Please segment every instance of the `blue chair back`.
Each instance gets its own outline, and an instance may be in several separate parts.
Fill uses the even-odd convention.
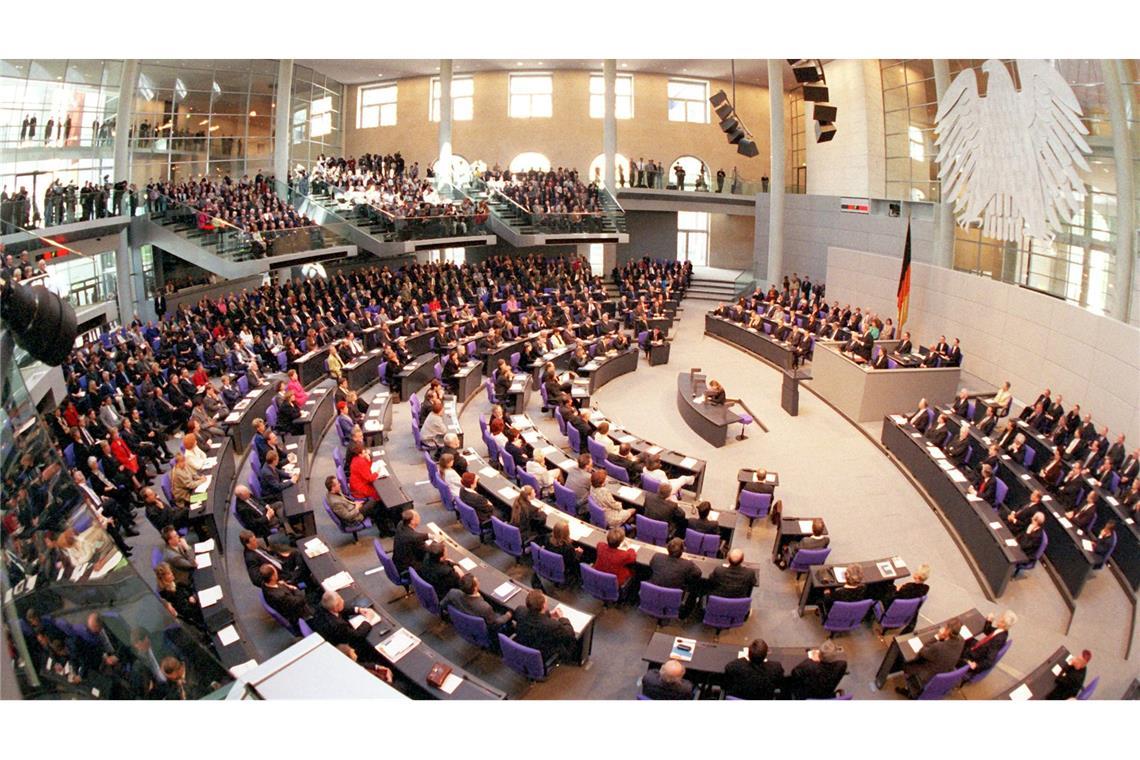
[[[494,394],[494,390],[493,385],[490,379],[485,380],[485,389],[486,393],[489,403],[493,405],[497,403]]]
[[[749,519],[750,525],[754,519],[763,519],[768,515],[772,501],[772,494],[767,494],[750,491],[745,489],[740,491],[738,512]]]
[[[409,576],[412,588],[421,606],[430,613],[439,617],[442,612],[437,594],[433,586],[422,579],[418,574],[414,568],[409,568]]]
[[[437,464],[427,452],[422,452],[422,456],[428,471],[430,482],[435,483],[439,480],[439,470]]]
[[[991,666],[988,668],[978,671],[971,671],[965,679],[965,683],[975,683],[985,678],[1005,655],[1013,642],[1008,638],[998,652]]]
[[[628,471],[623,467],[609,461],[604,461],[603,465],[607,474],[622,483],[629,484],[630,482]]]
[[[532,558],[534,571],[543,579],[561,586],[567,582],[564,558],[559,554],[550,551],[531,541],[528,547]]]
[[[577,429],[567,423],[565,429],[565,433],[568,439],[571,449],[575,454],[579,454],[582,450],[580,433]]]
[[[457,505],[459,501],[453,494],[449,485],[439,477],[434,484],[435,487],[440,496],[442,506],[449,511],[457,514]]]
[[[278,411],[276,405],[271,403],[269,407],[266,410],[265,417],[265,421],[268,427],[273,428],[277,428],[278,416]]]
[[[606,520],[604,509],[595,501],[592,495],[588,495],[587,500],[590,523],[605,530],[608,526]]]
[[[1008,491],[1008,487],[1002,479],[997,479],[995,483],[995,502],[994,506],[996,507],[1004,504]]]
[[[382,566],[389,581],[395,585],[400,586],[407,590],[410,584],[410,578],[405,574],[402,575],[399,571],[390,555],[386,552],[378,539],[373,539],[374,550]]]
[[[718,632],[724,629],[742,626],[748,617],[751,607],[751,597],[731,598],[710,595],[707,600],[703,621],[704,624],[715,628]]]
[[[521,486],[525,486],[529,485],[533,488],[536,494],[542,493],[542,487],[536,476],[520,468],[517,469],[518,480]]]
[[[635,520],[638,540],[658,546],[664,546],[668,540],[668,530],[669,526],[666,522],[648,518],[643,515],[637,514]]]
[[[164,550],[160,547],[153,547],[151,553],[151,562],[152,570],[158,566],[163,560]]]
[[[247,483],[253,496],[258,499],[262,498],[261,485],[259,475],[257,471],[251,471],[248,477]]]
[[[499,452],[499,459],[505,474],[512,480],[517,480],[517,469],[515,461],[512,455],[504,449]]]
[[[607,603],[613,603],[619,601],[620,593],[616,574],[599,571],[588,565],[580,565],[582,581],[582,589],[591,596]]]
[[[1093,679],[1088,685],[1081,689],[1076,698],[1077,700],[1082,701],[1090,699],[1094,693],[1099,683],[1099,676]]]
[[[479,426],[482,434],[489,434],[489,426],[487,418],[485,414],[480,414],[478,418]]]
[[[553,485],[555,500],[555,505],[562,511],[570,515],[577,516],[577,497],[573,490],[566,487],[556,481]]]
[[[505,665],[516,672],[531,680],[544,680],[547,674],[546,665],[539,650],[523,645],[499,632],[498,638]]]
[[[1027,468],[1031,467],[1035,459],[1036,450],[1031,447],[1027,446],[1024,451],[1022,465]]]
[[[492,649],[492,642],[486,622],[483,618],[470,615],[453,607],[449,607],[448,612],[451,621],[460,637],[469,643],[484,649]]]
[[[664,588],[644,581],[640,588],[639,598],[640,596],[639,609],[646,614],[657,619],[658,621],[679,619],[680,609],[683,591],[679,589]]]
[[[249,393],[250,388],[249,381],[247,376],[244,375],[238,379],[237,383],[237,387],[239,391],[243,396]]]
[[[561,412],[560,407],[556,407],[554,411],[554,416],[560,432],[563,436],[567,435],[567,424]]]
[[[716,557],[719,551],[720,539],[719,535],[704,533],[690,529],[686,531],[684,540],[685,544],[685,551],[694,554],[698,554],[708,557]]]
[[[870,599],[853,602],[838,601],[833,603],[828,611],[823,627],[831,633],[850,631],[859,626],[866,617],[875,600]]]
[[[417,450],[423,450],[424,446],[422,440],[416,418],[413,416],[410,420],[411,429],[414,441],[414,444]]]
[[[498,445],[490,435],[489,433],[484,433],[482,437],[487,450],[488,458],[492,461],[498,460],[499,452]]]
[[[352,535],[355,541],[359,531],[371,526],[370,520],[366,518],[360,522],[354,523],[346,522],[336,515],[328,501],[327,495],[323,499],[323,505],[326,512],[341,532]]]
[[[484,539],[484,532],[474,508],[457,499],[454,502],[460,518],[460,522],[467,531],[473,535],[479,537],[481,543]]]
[[[441,363],[437,361],[433,366],[433,374],[436,380],[442,380],[443,367]]]
[[[522,556],[523,550],[521,539],[521,534],[518,528],[501,520],[493,515],[491,519],[493,539],[496,545],[503,551],[518,559]]]
[[[514,352],[510,354],[509,360],[513,370],[517,372],[519,369],[519,364],[521,357],[521,352]]]
[[[74,442],[66,446],[63,451],[65,461],[69,468],[74,469],[76,466]]]
[[[967,416],[969,421],[973,421],[977,419],[976,418],[977,403],[975,399],[970,399],[967,403]]]
[[[641,489],[649,493],[657,493],[661,483],[665,482],[665,476],[662,471],[659,478],[657,473],[661,471],[652,471],[646,470],[642,472],[641,481]]]
[[[595,466],[603,466],[607,459],[607,454],[605,446],[592,438],[587,438],[587,449],[591,456]]]
[[[1107,551],[1094,566],[1095,569],[1099,569],[1104,567],[1112,556],[1117,545],[1117,533],[1113,532],[1110,537],[1109,542],[1109,547]],[[1091,533],[1091,528],[1089,532]]]
[[[378,367],[378,374],[379,382],[384,385],[387,385],[387,373],[389,362],[387,361],[381,361]]]
[[[1042,542],[1032,557],[1026,562],[1017,564],[1017,572],[1024,570],[1031,569],[1039,562],[1041,557],[1045,552],[1047,548],[1049,540],[1047,532],[1042,531]]]
[[[299,628],[290,622],[280,613],[269,604],[264,595],[264,591],[260,591],[259,596],[263,608],[270,616],[274,620],[280,625],[295,635],[300,635]]]
[[[880,602],[874,602],[873,615],[875,619],[883,629],[892,629],[906,627],[914,620],[926,598],[925,596],[919,598],[905,599],[894,599],[885,610]]]
[[[927,701],[934,700],[941,700],[952,690],[961,684],[969,671],[968,666],[963,666],[952,671],[938,674],[928,681],[918,699]]]
[[[173,503],[173,496],[170,470],[163,473],[161,480],[161,488],[165,497],[166,497],[167,501]]]

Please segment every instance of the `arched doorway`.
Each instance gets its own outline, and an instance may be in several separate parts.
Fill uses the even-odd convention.
[[[512,174],[534,170],[545,172],[550,171],[551,167],[550,161],[545,155],[535,152],[525,152],[519,154],[510,161],[509,168]]]
[[[628,186],[630,182],[630,168],[628,158],[619,153],[615,153],[615,182],[618,188]],[[605,153],[598,155],[590,165],[587,175],[582,179],[587,182],[598,182],[604,185],[605,159]]]
[[[666,186],[677,183],[678,176],[675,170],[679,165],[684,173],[684,186],[675,188],[681,190],[695,190],[699,185],[702,190],[711,189],[711,176],[707,165],[699,158],[689,155],[684,155],[674,160],[669,166],[667,175],[665,179]]]

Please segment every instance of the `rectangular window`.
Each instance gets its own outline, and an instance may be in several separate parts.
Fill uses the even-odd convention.
[[[446,263],[458,265],[464,265],[465,259],[465,247],[453,247],[428,251],[428,263]]]
[[[670,79],[667,86],[668,102],[668,121],[706,124],[710,123],[708,95],[709,86],[707,81]]]
[[[553,80],[551,75],[547,74],[525,73],[527,74],[509,74],[509,118],[548,118],[552,116],[552,100]]]
[[[677,228],[677,260],[682,261],[690,261],[695,266],[704,266],[708,264],[709,246],[709,214],[705,212],[694,212],[682,211],[678,213]]]
[[[473,119],[473,107],[474,81],[471,76],[464,77],[453,77],[451,85],[452,107],[452,121],[469,121]],[[441,85],[439,77],[432,77],[430,87],[430,97],[429,120],[436,123],[440,120],[440,95]]]
[[[321,137],[329,134],[332,130],[332,100],[331,96],[325,96],[311,103],[310,134],[311,138]]]
[[[919,127],[913,126],[908,126],[909,152],[910,158],[915,161],[921,162],[925,161],[925,141],[923,132]]]
[[[633,75],[627,74],[618,74],[615,83],[615,118],[626,120],[633,118]],[[589,84],[590,99],[589,108],[591,118],[604,118],[604,76],[600,74],[591,74]]]
[[[397,83],[392,83],[360,88],[358,97],[357,128],[371,128],[383,126],[395,126],[397,122]]]

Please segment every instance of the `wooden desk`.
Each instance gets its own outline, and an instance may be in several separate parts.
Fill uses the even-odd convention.
[[[396,390],[401,400],[406,400],[434,377],[434,366],[438,358],[435,353],[422,353],[401,369],[396,378]]]
[[[1072,656],[1067,648],[1061,646],[1051,656],[1038,666],[1023,679],[993,698],[999,700],[1023,701],[1030,700],[1044,700],[1051,692],[1055,685],[1055,677],[1060,672],[1060,668],[1070,660]]]

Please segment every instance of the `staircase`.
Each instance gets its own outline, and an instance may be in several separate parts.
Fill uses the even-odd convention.
[[[694,300],[720,303],[733,300],[745,283],[746,277],[742,277],[745,273],[741,270],[730,270],[706,267],[694,267],[691,285],[686,291],[685,296],[686,300]]]
[[[489,190],[481,180],[476,180],[463,190],[471,199],[486,200],[491,211],[490,226],[494,232],[515,247],[525,247],[557,244],[597,242],[622,243],[628,242],[624,210],[608,192],[602,192],[602,214],[598,219],[601,225],[589,230],[575,230],[560,229],[558,224],[552,223],[534,224],[528,211],[500,193]]]

